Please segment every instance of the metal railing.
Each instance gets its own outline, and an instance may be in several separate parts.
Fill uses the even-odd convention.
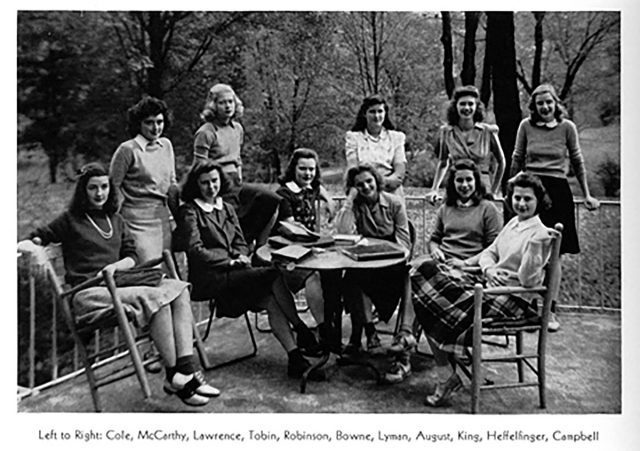
[[[562,298],[558,301],[561,309],[571,311],[584,311],[600,313],[619,312],[621,307],[620,274],[620,201],[601,201],[601,208],[594,212],[586,211],[577,198],[576,216],[582,251],[579,255],[563,257],[563,275]],[[82,374],[76,349],[61,351],[59,343],[59,323],[55,296],[51,292],[46,296],[46,290],[38,289],[36,277],[30,264],[21,263],[18,268],[27,272],[25,279],[27,299],[18,299],[19,303],[25,303],[27,312],[22,315],[28,317],[27,331],[19,332],[19,340],[28,340],[27,345],[18,347],[28,354],[26,359],[19,357],[19,367],[18,400]],[[416,256],[423,254],[435,220],[435,208],[422,196],[406,196],[408,214],[417,231]],[[48,328],[48,338],[50,342],[47,355],[43,356],[36,351],[37,340],[36,332],[44,327]],[[209,314],[201,303],[194,303],[194,313],[198,322]],[[105,364],[121,357],[125,353],[117,353],[99,364]],[[95,334],[95,346],[99,346],[105,337]],[[44,310],[47,314],[39,318],[37,310]],[[336,201],[341,202],[345,197],[335,197]],[[109,340],[118,340],[117,336],[110,336]],[[45,370],[39,370],[39,378],[35,372],[44,366]],[[20,386],[20,378],[26,386]]]

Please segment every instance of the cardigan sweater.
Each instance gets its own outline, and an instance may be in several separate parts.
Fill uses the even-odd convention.
[[[312,231],[316,230],[316,212],[315,203],[319,196],[319,188],[314,189],[310,188],[302,188],[297,185],[295,181],[291,181],[277,188],[276,193],[282,198],[279,208],[279,219],[282,220],[293,217],[295,221],[299,222]]]
[[[505,270],[508,274],[509,281],[506,286],[514,286],[521,285],[525,287],[530,287],[538,285],[543,282],[543,269],[549,259],[551,251],[551,235],[540,219],[538,215],[523,221],[519,221],[517,217],[512,218],[505,226],[491,245],[480,254],[479,264],[484,274],[488,268],[495,268]]]
[[[579,144],[577,129],[572,121],[564,119],[552,128],[532,124],[531,120],[528,118],[521,121],[517,133],[515,146],[512,158],[511,175],[523,170],[537,175],[561,178],[566,178],[567,170],[567,155],[579,180],[585,173],[584,159]]]
[[[66,211],[46,226],[39,228],[30,234],[30,238],[39,237],[44,245],[51,243],[60,243],[62,247],[66,282],[73,286],[78,284],[95,276],[107,265],[128,257],[137,262],[135,243],[121,215],[117,213],[109,217],[113,228],[113,236],[108,239],[103,238],[85,215],[77,216]],[[88,213],[97,225],[104,231],[109,231],[105,213],[92,211]]]
[[[193,299],[205,298],[207,293],[201,293],[202,288],[206,286],[206,282],[212,272],[227,271],[231,268],[230,261],[242,255],[248,255],[248,248],[242,233],[238,218],[232,206],[226,202],[222,202],[221,208],[214,208],[208,212],[195,203],[195,201],[191,201],[180,206],[177,221],[177,228],[174,234],[174,245],[177,249],[186,251],[189,265],[189,280],[193,285]]]

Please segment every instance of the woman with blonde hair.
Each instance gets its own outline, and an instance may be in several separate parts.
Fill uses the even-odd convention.
[[[236,119],[240,118],[244,109],[241,101],[230,85],[220,83],[215,85],[209,90],[201,117],[204,122],[196,132],[194,139],[194,162],[210,159],[220,165],[226,177],[230,182],[230,189],[224,196],[224,200],[234,207],[238,216],[244,236],[248,244],[255,243],[255,248],[265,244],[277,218],[280,197],[270,191],[255,184],[250,184],[243,181],[241,152],[244,140],[244,128]]]

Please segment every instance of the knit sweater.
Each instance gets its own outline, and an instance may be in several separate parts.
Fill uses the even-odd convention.
[[[241,156],[241,152],[244,136],[244,131],[242,125],[232,120],[229,124],[221,124],[210,122],[206,122],[196,131],[194,139],[194,156],[205,159],[207,158],[211,159],[222,166],[225,173],[237,172],[237,167],[242,166]]]
[[[490,245],[495,239],[502,227],[502,219],[496,207],[489,201],[483,200],[478,204],[466,208],[455,206],[444,205],[438,210],[435,227],[430,239],[433,242],[439,244],[440,248],[447,258],[455,258],[464,259],[474,256]]]
[[[577,178],[582,177],[585,173],[585,166],[583,156],[579,144],[577,129],[572,121],[564,119],[553,128],[534,125],[528,117],[521,122],[518,129],[514,151],[512,156],[511,175],[523,170],[537,175],[561,178],[566,178],[567,170],[567,154]]]
[[[61,243],[66,274],[64,279],[71,285],[76,285],[97,275],[99,271],[107,265],[128,257],[137,262],[135,243],[126,226],[122,217],[117,213],[109,217],[113,230],[113,236],[108,239],[103,238],[85,215],[77,216],[66,211],[46,226],[39,228],[30,234],[30,238],[39,237],[44,245],[51,243]],[[109,227],[104,212],[90,212],[91,217],[101,230],[108,231]]]

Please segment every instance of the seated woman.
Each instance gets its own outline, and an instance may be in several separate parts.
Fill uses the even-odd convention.
[[[426,397],[425,404],[433,407],[443,405],[454,391],[460,388],[462,384],[456,372],[456,356],[463,356],[464,348],[470,345],[473,316],[473,286],[442,270],[438,262],[425,262],[411,277],[415,315],[426,333],[436,359],[438,379],[434,392]],[[542,283],[543,269],[550,256],[551,233],[541,222],[538,214],[548,208],[550,202],[542,184],[536,176],[523,173],[510,182],[508,200],[518,216],[509,221],[490,246],[476,257],[488,286],[532,286]],[[486,296],[483,302],[484,316],[507,317],[523,317],[536,315],[536,307],[534,298],[524,295]]]
[[[296,222],[315,232],[319,232],[316,203],[322,201],[326,205],[330,220],[334,215],[334,203],[330,195],[320,183],[321,179],[318,155],[313,149],[299,148],[294,151],[283,176],[280,180],[281,185],[275,192],[282,198],[279,211],[279,221]],[[287,284],[295,293],[304,286],[306,298],[312,314],[317,323],[321,341],[326,343],[329,338],[330,332],[324,321],[324,313],[323,292],[332,297],[335,303],[340,302],[334,298],[339,296],[333,275],[326,272],[320,273],[316,271],[295,270],[285,273]]]
[[[480,170],[472,160],[462,159],[455,162],[449,171],[446,188],[445,204],[438,209],[435,225],[428,244],[428,254],[412,262],[411,267],[418,268],[423,264],[440,263],[439,269],[449,271],[452,276],[468,276],[453,268],[459,268],[478,264],[478,254],[494,241],[502,227],[501,216],[494,204],[485,198],[486,190],[481,180]],[[385,380],[390,383],[396,383],[405,379],[410,373],[410,353],[418,343],[412,331],[415,315],[413,308],[405,308],[401,320],[398,336],[388,351],[397,354],[396,362],[390,372],[386,373]]]
[[[181,194],[184,203],[179,209],[175,234],[176,248],[186,250],[189,268],[189,280],[192,284],[192,299],[196,301],[215,297],[217,317],[237,317],[248,311],[267,310],[270,324],[275,336],[288,354],[288,375],[298,379],[311,364],[302,356],[303,352],[313,354],[319,353],[317,340],[297,314],[293,298],[279,270],[274,267],[251,267],[247,245],[244,239],[236,213],[231,205],[223,201],[221,195],[227,187],[228,182],[221,167],[210,160],[195,163],[189,172]],[[297,333],[297,343],[288,324],[291,323]]]
[[[138,260],[134,241],[121,215],[116,212],[116,194],[105,169],[100,164],[92,163],[82,168],[69,209],[49,224],[36,230],[30,236],[35,244],[61,243],[67,283],[77,285],[107,270],[110,274],[133,267]],[[163,278],[157,287],[145,286],[120,287],[116,289],[127,311],[133,313],[136,326],[149,329],[151,337],[161,356],[166,372],[164,387],[165,392],[176,395],[186,404],[193,406],[206,405],[210,397],[218,396],[221,392],[208,384],[197,369],[193,354],[193,341],[192,316],[189,295],[189,284],[179,280]],[[78,292],[72,300],[76,314],[87,319],[100,317],[103,312],[113,306],[109,290],[104,286],[94,286]]]
[[[335,218],[338,233],[352,234],[357,233],[367,237],[379,238],[397,243],[410,251],[411,245],[408,221],[405,207],[401,198],[382,190],[383,182],[378,172],[371,165],[360,165],[348,170],[346,183],[347,199]],[[374,270],[347,270],[344,276],[342,289],[345,302],[351,313],[352,325],[352,333],[350,341],[345,352],[358,352],[361,348],[361,337],[363,327],[367,338],[367,350],[375,354],[383,350],[373,322],[370,307],[364,302],[373,302],[381,320],[387,322],[394,312],[403,293],[406,274],[405,264],[395,266]]]

